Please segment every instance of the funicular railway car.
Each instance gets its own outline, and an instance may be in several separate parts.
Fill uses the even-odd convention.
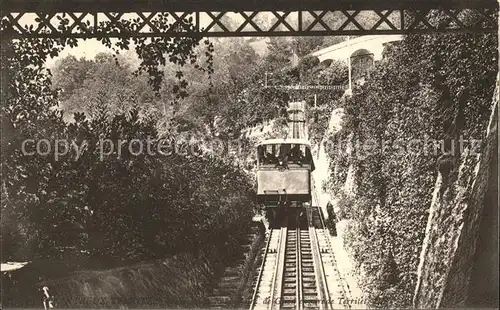
[[[315,169],[311,153],[309,141],[302,139],[270,139],[259,143],[257,147],[257,199],[267,207],[294,206],[299,206],[302,202],[311,202],[311,172]]]

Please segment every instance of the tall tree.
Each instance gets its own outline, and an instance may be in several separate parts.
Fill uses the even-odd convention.
[[[294,37],[292,43],[292,45],[296,53],[301,57],[305,56],[312,52],[316,50],[323,44],[324,38],[324,37],[311,36],[309,37]]]
[[[265,59],[266,63],[269,65],[270,69],[275,70],[280,69],[290,64],[290,59],[292,55],[292,47],[290,42],[288,39],[281,37],[272,37],[268,43],[268,53]]]
[[[140,105],[141,111],[145,114],[151,114],[161,110],[161,104],[155,99],[153,91],[147,82],[147,78],[143,75],[136,77],[132,74],[133,70],[129,62],[124,57],[118,58],[118,66],[112,54],[98,53],[93,60],[77,59],[73,56],[69,56],[57,61],[53,70],[53,87],[61,90],[62,107],[67,119],[71,119],[73,112],[82,112],[92,117],[96,108],[104,103],[112,114],[122,113]]]

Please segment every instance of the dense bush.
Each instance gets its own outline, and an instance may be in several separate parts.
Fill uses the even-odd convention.
[[[303,92],[305,96],[309,95],[309,119],[308,126],[311,143],[315,144],[319,143],[328,127],[331,113],[334,109],[340,106],[340,99],[344,92],[344,88],[342,88],[331,90],[307,91]],[[318,67],[303,79],[302,83],[306,85],[323,85],[343,87],[347,82],[348,76],[347,66],[343,62],[337,61],[333,61],[328,67],[324,68]],[[313,102],[315,93],[316,97],[316,106]]]
[[[351,209],[348,216],[351,220],[345,236],[346,242],[358,266],[366,277],[364,288],[372,305],[378,307],[410,307],[416,280],[416,272],[439,161],[441,152],[434,152],[430,141],[454,138],[463,133],[465,139],[482,139],[488,121],[497,68],[497,37],[492,34],[444,34],[440,35],[409,35],[378,65],[365,85],[354,89],[353,96],[343,103],[345,111],[345,129],[361,147],[356,148],[347,165],[337,165],[346,171],[351,165],[356,173],[356,193],[353,204],[341,195],[341,205]],[[441,16],[433,16],[438,21]],[[412,140],[419,143],[411,145]],[[460,163],[456,162],[452,170]]]
[[[117,150],[100,160],[100,139],[112,139],[116,148],[119,139],[126,141],[137,139],[145,144],[148,137],[155,137],[154,123],[139,120],[137,112],[132,111],[130,115],[118,115],[109,120],[105,116],[88,121],[83,115],[78,115],[75,122],[65,127],[60,123],[57,133],[58,138],[81,143],[85,140],[89,143],[83,154],[75,161],[76,153],[72,151],[55,162],[53,149],[47,156],[23,156],[16,151],[7,158],[7,162],[19,170],[7,173],[5,177],[8,202],[3,211],[8,215],[28,220],[28,243],[37,246],[31,249],[35,257],[59,257],[70,254],[80,256],[96,256],[101,262],[104,257],[114,260],[139,260],[165,256],[183,251],[196,252],[212,246],[228,252],[238,243],[234,239],[245,235],[252,212],[251,182],[233,166],[218,159],[174,154],[167,156],[142,154],[138,156],[132,155],[127,144],[120,149],[121,157]],[[34,179],[38,181],[28,188],[25,181]],[[4,257],[10,257],[9,248],[5,248]],[[151,150],[157,149],[153,142]]]
[[[9,137],[2,144],[2,243],[9,246],[2,249],[2,260],[31,260],[43,258],[95,261],[100,268],[127,262],[163,257],[182,252],[198,255],[209,252],[223,259],[230,259],[249,229],[253,210],[253,187],[249,178],[232,163],[220,158],[192,154],[149,155],[145,148],[150,140],[151,150],[156,150],[158,136],[156,120],[141,116],[136,108],[124,113],[110,112],[106,99],[94,106],[95,112],[89,120],[83,113],[75,114],[73,123],[66,123],[58,109],[58,93],[51,89],[50,73],[43,68],[43,63],[53,43],[45,40],[24,40],[13,45],[13,56],[5,62],[10,66],[11,80],[2,110],[2,127],[10,125]],[[25,141],[29,152],[34,151],[34,144],[46,138],[52,147],[43,155],[25,155],[21,148]],[[79,151],[71,147],[67,153],[57,158],[54,149],[58,138],[80,147]],[[101,157],[100,143],[107,139],[114,142],[114,151]],[[139,141],[144,147],[143,152],[136,156]],[[131,151],[128,142],[137,139]],[[119,148],[118,139],[127,142]]]

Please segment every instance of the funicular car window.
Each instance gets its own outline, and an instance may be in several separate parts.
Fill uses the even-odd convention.
[[[302,163],[305,164],[310,164],[311,161],[311,157],[309,156],[308,155],[309,148],[305,145],[301,145],[301,149]]]
[[[307,164],[311,164],[312,158],[310,150],[308,146],[304,144],[297,144],[283,143],[281,144],[268,144],[259,146],[258,151],[259,165],[263,164],[266,165],[272,164],[274,165],[284,161],[285,162],[291,164],[297,164],[302,165]]]
[[[260,146],[259,154],[260,158],[259,160],[260,164],[275,164],[277,161],[276,153],[276,149],[275,145],[271,144],[267,144],[267,145]]]
[[[257,155],[258,163],[259,165],[263,163],[264,159],[265,149],[266,148],[261,145],[257,147]]]
[[[291,145],[289,144],[280,144],[279,147],[279,152],[278,157],[281,158],[285,159],[288,154],[290,153]]]
[[[306,158],[305,156],[306,150],[306,146],[302,144],[293,144],[291,148],[288,158],[288,162],[291,163],[299,164],[300,165],[307,164]]]

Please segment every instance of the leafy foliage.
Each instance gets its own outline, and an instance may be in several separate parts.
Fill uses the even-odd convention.
[[[416,272],[437,170],[436,163],[441,154],[433,152],[432,140],[448,139],[451,123],[464,138],[482,139],[488,119],[497,68],[497,37],[490,34],[447,34],[430,36],[420,35],[407,36],[398,47],[394,45],[384,61],[376,67],[368,83],[354,89],[354,94],[343,103],[345,114],[343,135],[352,134],[352,139],[360,145],[375,145],[371,148],[356,147],[346,163],[335,165],[346,173],[350,165],[356,172],[356,192],[354,197],[340,195],[340,208],[350,220],[345,239],[359,267],[367,278],[364,288],[372,305],[378,307],[410,307],[416,280]],[[417,145],[408,142],[419,141]]]
[[[137,36],[133,37],[125,35],[132,33],[134,29],[141,27],[142,22],[139,18],[132,20],[123,20],[118,26],[110,21],[101,21],[97,28],[104,29],[110,33],[116,33],[121,32],[122,36],[114,42],[108,37],[97,38],[101,43],[114,51],[115,55],[119,54],[121,50],[129,50],[132,42],[140,61],[139,67],[134,74],[139,75],[144,72],[148,73],[149,83],[155,92],[159,92],[164,78],[164,73],[162,69],[169,62],[181,66],[188,64],[196,65],[196,67],[204,72],[213,73],[213,44],[208,40],[203,41],[206,47],[206,65],[197,63],[198,58],[194,49],[199,45],[201,38],[189,37],[168,37],[150,38]],[[64,46],[75,47],[78,43],[76,38],[64,38],[52,39],[47,38],[39,40],[41,48],[36,57],[27,54],[23,59],[40,68],[48,56],[57,57]],[[185,89],[187,84],[182,71],[178,71],[176,76],[179,83],[172,89],[175,95],[173,103],[187,96]],[[157,18],[150,21],[159,31],[166,31],[174,24],[168,21],[169,13],[159,13]],[[13,31],[13,24],[5,17],[1,22],[1,34],[7,38]],[[64,13],[63,16],[57,16],[58,24],[53,26],[66,32],[70,26],[69,18]],[[181,21],[184,27],[193,28],[192,18],[186,18]],[[79,26],[88,31],[96,30],[88,21]],[[27,34],[36,31],[31,24],[24,29]]]
[[[311,107],[309,110],[309,121],[308,126],[310,139],[312,143],[319,143],[321,140],[327,128],[331,113],[334,109],[341,106],[340,99],[343,94],[344,90],[341,88],[327,91],[307,91],[305,95],[308,100]],[[304,76],[305,84],[310,85],[322,85],[339,86],[341,87],[347,84],[348,76],[348,70],[346,65],[339,61],[334,61],[327,67],[323,69],[320,65],[316,65],[309,74]],[[316,94],[316,103],[313,102],[314,98],[312,94]]]
[[[132,73],[133,69],[129,60],[120,57],[118,66],[112,54],[100,53],[95,56],[95,60],[77,59],[73,56],[68,56],[57,61],[52,71],[53,88],[60,90],[61,108],[64,112],[67,120],[76,112],[81,112],[92,119],[98,112],[99,107],[105,106],[111,114],[127,113],[131,108],[140,108],[141,113],[148,116],[156,117],[163,116],[164,106],[164,101],[154,95],[152,88],[148,84],[147,77],[143,75],[135,77]],[[169,98],[165,93],[162,98]]]
[[[228,259],[247,232],[251,221],[253,194],[252,184],[246,175],[231,163],[219,158],[180,154],[150,155],[145,150],[137,156],[138,143],[156,149],[159,136],[155,114],[140,113],[135,105],[158,100],[149,89],[157,90],[163,79],[161,68],[168,59],[179,66],[195,60],[192,50],[198,41],[178,39],[133,40],[141,61],[138,72],[148,71],[149,86],[141,74],[137,80],[130,79],[128,68],[111,67],[111,56],[98,54],[95,61],[77,61],[71,58],[63,59],[58,68],[69,72],[55,72],[57,86],[64,89],[63,93],[53,89],[50,72],[42,66],[48,56],[57,56],[63,46],[76,44],[73,40],[24,39],[12,41],[9,57],[2,62],[2,72],[8,72],[9,84],[2,89],[5,100],[2,110],[2,128],[8,128],[11,134],[6,140],[2,139],[2,242],[13,247],[3,248],[3,260],[29,260],[43,258],[98,260],[100,268],[121,263],[163,257],[182,252],[186,252],[202,256],[206,253],[223,253],[221,259]],[[81,112],[77,112],[72,123],[65,123],[58,101],[63,100],[67,110],[74,112],[90,101],[92,109],[85,110],[90,118]],[[22,152],[23,144],[30,153],[41,139],[46,139],[51,145],[41,144],[44,155],[29,155]],[[58,138],[80,148],[69,147],[66,154],[56,157],[55,145],[61,148],[65,146],[63,142],[57,143]],[[114,151],[102,157],[102,141],[114,142]],[[129,40],[116,42],[117,47],[127,49]],[[118,148],[118,139],[129,142],[134,140],[136,145],[125,144]],[[209,63],[213,49],[209,48],[206,55]],[[188,87],[181,81],[179,92]],[[176,78],[180,79],[183,75],[177,71]],[[127,84],[134,80],[133,88]],[[102,39],[107,46],[112,43]]]

